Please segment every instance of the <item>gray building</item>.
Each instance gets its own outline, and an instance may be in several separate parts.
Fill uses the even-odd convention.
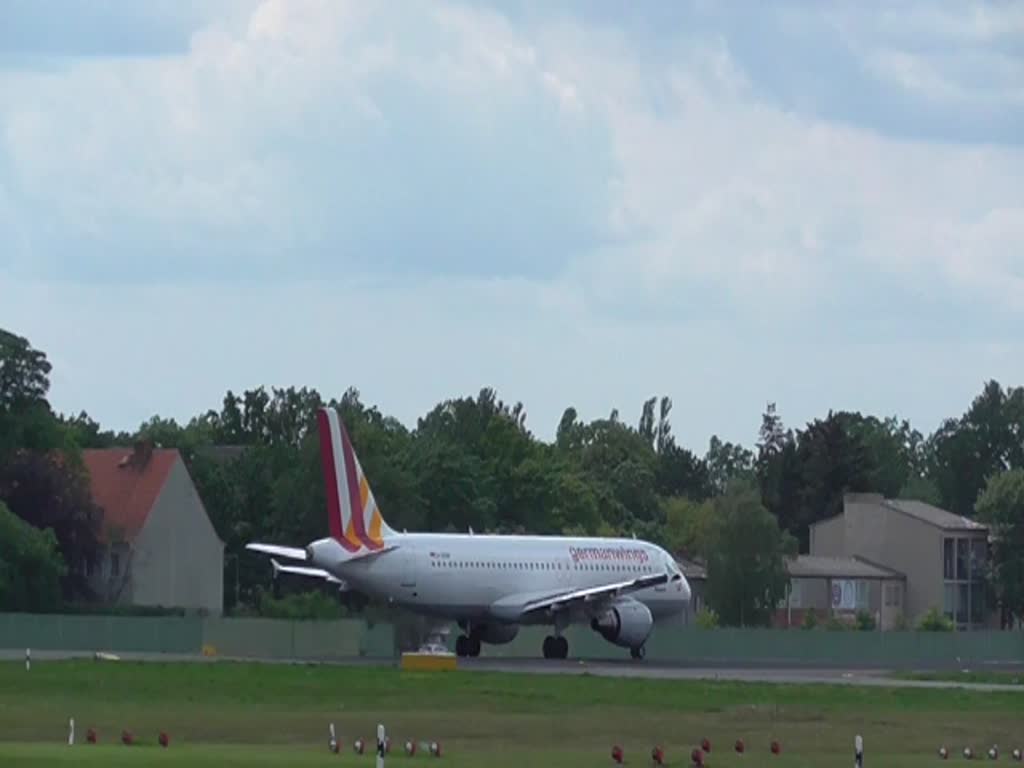
[[[209,615],[221,615],[223,607],[224,546],[213,527],[182,457],[176,449],[154,449],[151,444],[143,442],[133,447],[83,451],[83,459],[89,475],[93,499],[105,512],[100,535],[102,555],[99,565],[88,576],[101,601],[178,609]]]
[[[869,616],[878,630],[897,629],[901,620],[903,595],[905,591],[906,578],[904,574],[857,557],[837,557],[810,555],[802,555],[787,562],[787,570],[790,580],[786,597],[777,608],[773,624],[778,627],[801,627],[811,610],[821,624],[833,618],[845,624],[855,624],[859,615]]]
[[[675,560],[691,588],[691,599],[683,613],[681,621],[684,625],[695,625],[697,615],[706,607],[706,584],[707,578],[706,567],[703,562],[677,555]]]
[[[961,629],[997,626],[996,613],[989,604],[984,578],[988,560],[988,528],[982,524],[919,501],[887,499],[878,494],[847,494],[844,499],[844,508],[841,515],[810,525],[810,555],[820,557],[855,558],[901,575],[905,580],[902,595],[896,595],[894,584],[883,598],[883,604],[901,601],[900,614],[913,626],[933,607],[944,613]]]

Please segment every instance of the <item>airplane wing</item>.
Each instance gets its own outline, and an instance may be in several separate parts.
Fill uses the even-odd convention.
[[[668,582],[670,574],[666,573],[651,574],[630,580],[580,589],[570,590],[550,596],[532,599],[526,602],[521,609],[523,615],[549,610],[555,611],[570,607],[573,604],[583,604],[602,603],[627,594]]]
[[[306,550],[299,548],[289,547],[269,544],[253,543],[246,544],[246,549],[276,556],[302,561],[306,561]]]
[[[668,582],[670,577],[668,573],[644,575],[638,578],[591,587],[561,590],[545,593],[520,594],[507,596],[490,605],[491,614],[504,620],[517,621],[539,612],[548,611],[556,612],[581,606],[599,610],[602,605],[618,597]]]
[[[346,582],[336,577],[325,570],[315,568],[296,566],[288,566],[282,565],[274,558],[270,558],[276,575],[280,572],[320,578],[332,583],[338,584],[341,589],[347,588]]]

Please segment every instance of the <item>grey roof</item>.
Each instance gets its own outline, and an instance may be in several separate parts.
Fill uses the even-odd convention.
[[[911,500],[900,500],[886,499],[883,503],[887,506],[915,518],[945,530],[969,530],[981,532],[987,531],[987,526],[969,518],[952,513],[921,501]]]
[[[847,578],[870,579],[900,579],[905,578],[899,572],[871,563],[861,558],[847,558],[800,555],[786,562],[787,572],[791,578]]]

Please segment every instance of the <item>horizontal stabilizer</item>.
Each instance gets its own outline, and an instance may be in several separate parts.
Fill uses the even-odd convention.
[[[292,574],[318,578],[321,578],[331,583],[338,584],[341,589],[347,589],[347,583],[324,570],[310,567],[281,565],[276,559],[272,558],[271,562],[274,568],[275,574],[282,572]]]
[[[307,560],[305,549],[299,548],[289,547],[269,544],[253,543],[246,544],[246,549],[274,556],[303,561]]]

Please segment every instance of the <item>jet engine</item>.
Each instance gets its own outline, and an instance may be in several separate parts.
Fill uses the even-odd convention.
[[[330,571],[345,560],[345,552],[339,543],[332,538],[324,538],[315,541],[306,547],[306,559],[311,566]]]
[[[645,604],[631,598],[625,598],[617,601],[603,613],[593,618],[591,622],[591,628],[601,634],[604,639],[616,645],[633,649],[643,646],[653,627],[653,616]]]
[[[517,636],[520,627],[516,624],[494,623],[486,624],[472,624],[470,633],[484,643],[495,645],[509,643]]]

